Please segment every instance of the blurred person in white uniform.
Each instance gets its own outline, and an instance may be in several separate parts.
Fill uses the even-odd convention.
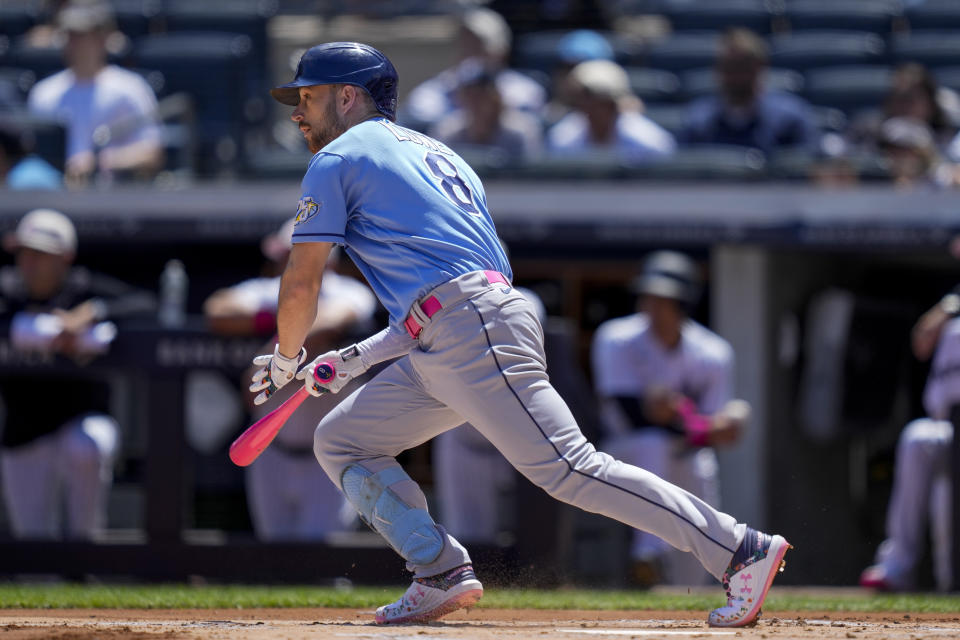
[[[320,419],[349,394],[329,394],[308,398],[287,422],[271,444],[246,471],[247,497],[255,532],[258,538],[265,541],[310,540],[323,539],[331,533],[349,530],[356,521],[356,514],[316,462],[313,452],[314,431]],[[268,261],[265,275],[216,291],[203,305],[210,329],[222,334],[268,336],[273,345],[280,277],[289,255],[294,224],[291,218],[276,232],[262,239],[261,248]],[[372,325],[377,300],[367,286],[352,278],[338,274],[332,268],[325,271],[319,297],[319,311],[309,340],[312,350],[328,351],[340,345],[353,334],[366,333]],[[257,420],[278,406],[296,391],[295,384],[280,390],[268,403],[251,407],[251,420]],[[361,379],[350,384],[358,386],[365,380]]]
[[[594,337],[591,359],[606,437],[604,447],[616,458],[649,471],[698,496],[715,507],[719,507],[718,464],[713,446],[735,442],[750,412],[745,402],[732,399],[734,354],[729,342],[687,316],[700,296],[700,282],[695,263],[684,254],[664,250],[649,255],[632,287],[639,296],[638,313],[602,323]],[[637,586],[648,587],[662,581],[674,584],[706,584],[710,577],[704,570],[652,534],[634,530],[630,551],[632,563],[630,581]]]
[[[434,484],[439,511],[439,519],[445,523],[446,530],[460,540],[476,543],[497,544],[499,536],[508,528],[504,505],[511,504],[508,498],[516,488],[516,471],[497,449],[469,422],[436,436],[432,442],[432,460]],[[546,320],[546,310],[542,301],[536,293],[523,287],[515,287],[533,306],[542,325]]]
[[[950,457],[954,430],[949,418],[952,407],[960,403],[960,319],[960,295],[955,291],[948,294],[918,321],[912,332],[913,353],[920,360],[927,360],[933,351],[933,361],[924,392],[923,401],[928,417],[916,419],[905,426],[897,444],[892,493],[887,514],[887,537],[877,549],[875,563],[863,570],[859,581],[861,586],[884,591],[909,591],[917,588],[917,568],[923,556],[929,526],[932,549],[934,578],[938,590],[948,591],[952,584],[952,489]]]

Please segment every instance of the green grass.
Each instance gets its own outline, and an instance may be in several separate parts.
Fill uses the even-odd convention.
[[[346,589],[313,586],[161,585],[6,584],[0,584],[0,608],[130,608],[137,609],[301,607],[338,607],[370,609],[400,597],[401,587],[357,587]],[[722,597],[718,589],[691,593],[577,589],[531,590],[494,588],[488,590],[480,606],[485,608],[580,609],[605,610],[708,610],[720,604]],[[902,612],[960,613],[960,595],[915,594],[875,596],[856,591],[818,592],[814,590],[778,589],[768,600],[764,608],[769,614],[775,611]]]

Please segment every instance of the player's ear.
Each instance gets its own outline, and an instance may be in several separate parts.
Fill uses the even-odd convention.
[[[356,86],[345,84],[340,87],[337,98],[337,104],[342,116],[350,111],[358,101],[358,90]]]

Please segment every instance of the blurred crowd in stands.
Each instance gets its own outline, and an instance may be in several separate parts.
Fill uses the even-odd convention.
[[[301,163],[282,173],[261,165],[266,152],[283,149],[265,97],[271,83],[269,20],[286,15],[340,16],[348,13],[389,25],[391,18],[444,15],[457,22],[455,65],[417,86],[401,85],[400,123],[439,138],[465,155],[481,173],[537,178],[574,175],[709,179],[809,179],[821,184],[848,185],[865,180],[886,180],[902,186],[945,188],[960,184],[960,94],[960,4],[948,0],[610,0],[494,2],[267,0],[193,2],[186,0],[5,0],[0,7],[0,173],[10,188],[88,185],[129,179],[300,176]]]

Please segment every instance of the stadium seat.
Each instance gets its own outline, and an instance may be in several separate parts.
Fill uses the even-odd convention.
[[[39,4],[21,0],[3,0],[0,4],[0,34],[10,37],[14,37],[24,34],[38,22],[37,8]]]
[[[670,104],[660,104],[653,103],[645,105],[644,113],[646,116],[675,136],[682,130],[686,121],[686,108],[684,105]]]
[[[28,69],[9,67],[0,67],[0,108],[14,104],[24,105],[29,91],[36,82],[36,74],[32,71]],[[11,104],[5,105],[4,101],[10,100]]]
[[[771,177],[781,180],[807,180],[811,169],[817,159],[816,154],[806,149],[782,149],[771,153],[768,157],[768,170]]]
[[[772,66],[803,70],[834,65],[877,64],[884,62],[884,40],[875,34],[858,31],[806,31],[774,36],[770,40],[771,62]]]
[[[790,0],[786,5],[785,15],[790,26],[795,31],[818,29],[846,29],[863,31],[886,35],[892,30],[894,19],[902,14],[900,3],[894,0]]]
[[[209,174],[233,165],[242,149],[248,122],[246,115],[246,103],[249,95],[246,80],[251,53],[250,38],[241,34],[210,32],[186,32],[152,35],[139,39],[134,46],[133,58],[138,68],[161,71],[165,82],[164,91],[167,95],[182,92],[191,96],[195,106],[199,144],[197,163],[200,173]]]
[[[558,63],[558,47],[561,40],[571,32],[565,30],[550,30],[520,34],[515,38],[512,54],[512,66],[527,69],[535,69],[543,72],[550,73]],[[599,33],[609,42],[614,51],[615,60],[621,64],[628,64],[639,57],[641,51],[640,46],[621,36],[608,32]]]
[[[915,62],[931,67],[956,65],[960,59],[960,32],[944,30],[942,31],[923,31],[895,36],[891,42],[891,57],[896,63]]]
[[[911,29],[960,29],[960,4],[955,0],[926,0],[918,3],[914,2],[906,9],[905,13]]]
[[[66,144],[66,130],[64,124],[58,120],[35,116],[25,111],[5,111],[0,113],[0,117],[6,123],[12,123],[19,129],[31,132],[34,142],[33,152],[58,169],[63,170],[65,162]]]
[[[250,38],[251,46],[251,57],[248,61],[249,69],[253,71],[252,83],[259,90],[266,90],[268,50],[267,22],[278,10],[278,0],[164,0],[164,10],[166,26],[169,32],[186,31],[223,32],[243,34]]]
[[[643,166],[643,177],[653,179],[743,181],[761,180],[766,177],[766,159],[764,153],[754,148],[731,145],[699,145],[679,148],[675,154],[664,161]]]
[[[880,105],[889,90],[893,70],[885,66],[838,66],[810,70],[805,75],[804,97],[812,104],[835,107],[847,113]]]
[[[938,83],[942,86],[958,92],[960,92],[960,66],[951,66],[947,67],[939,67],[933,71]]]
[[[64,68],[63,53],[60,47],[35,47],[29,46],[21,39],[12,43],[5,60],[6,64],[17,67],[31,70],[39,80],[58,72]]]
[[[674,31],[707,30],[722,30],[732,27],[745,27],[761,34],[769,34],[772,29],[772,20],[775,14],[775,9],[779,3],[766,0],[711,0],[704,2],[691,2],[687,0],[661,0],[658,12],[669,19]]]
[[[679,94],[680,82],[676,75],[668,71],[641,67],[626,67],[632,92],[646,102],[662,102],[675,100]]]
[[[694,99],[706,95],[711,95],[717,93],[717,85],[716,72],[711,68],[696,69],[683,73],[681,77],[681,92],[685,99]],[[765,85],[768,90],[781,91],[792,93],[798,93],[802,90],[804,81],[802,73],[789,69],[771,68],[767,70]]]
[[[641,15],[660,14],[665,0],[600,0],[604,12],[613,17],[623,17]]]
[[[654,42],[649,45],[644,54],[644,59],[646,66],[675,72],[713,65],[717,53],[719,38],[717,32],[688,32],[672,35]]]
[[[158,21],[162,8],[162,0],[109,0],[113,8],[118,30],[125,34],[128,38],[134,39],[146,35],[152,31],[154,26]]]
[[[586,152],[558,154],[547,154],[510,169],[509,177],[523,179],[572,179],[609,179],[626,177],[626,168],[621,158],[614,153],[584,151]]]
[[[814,120],[819,131],[823,132],[844,133],[848,123],[848,119],[844,112],[838,109],[831,107],[812,105],[811,110]]]

